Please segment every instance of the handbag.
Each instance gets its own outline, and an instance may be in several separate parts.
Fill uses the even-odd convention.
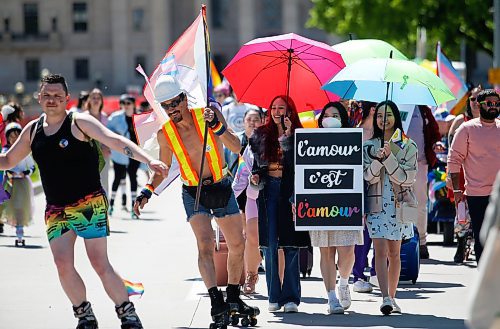
[[[406,188],[400,187],[399,192],[395,193],[395,199],[396,217],[397,221],[403,224],[409,224],[411,223],[416,224],[418,220],[418,210],[417,205],[416,198],[411,188]],[[394,192],[397,190],[393,188]]]

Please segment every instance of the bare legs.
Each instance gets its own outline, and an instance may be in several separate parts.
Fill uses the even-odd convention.
[[[107,253],[107,237],[102,237],[104,238],[89,239],[84,240],[87,253],[92,266],[100,278],[107,294],[117,306],[128,300],[128,295],[123,281],[110,264]]]
[[[380,289],[383,297],[389,296],[393,298],[395,297],[400,275],[401,265],[400,254],[401,240],[390,240],[378,238],[374,238],[373,240],[375,251],[375,266]]]
[[[77,306],[86,300],[86,289],[83,281],[74,266],[74,246],[76,239],[76,234],[72,231],[70,231],[61,236],[50,241],[50,246],[58,273],[60,282],[64,291],[74,306]]]
[[[64,291],[74,306],[81,305],[86,299],[86,291],[84,283],[74,266],[74,246],[76,239],[76,235],[73,231],[69,231],[61,236],[52,240],[50,245],[59,276],[60,281]],[[107,293],[116,305],[119,305],[125,301],[128,301],[128,296],[123,282],[114,270],[109,262],[107,254],[107,240],[104,238],[86,239],[85,244],[89,259],[94,269],[99,276]]]
[[[213,232],[210,219],[205,213],[192,216],[189,222],[196,237],[198,249],[198,264],[200,273],[207,288],[211,288],[216,286],[215,268],[213,258],[214,245]],[[216,220],[223,233],[229,249],[227,269],[228,269],[228,284],[238,284],[240,280],[243,267],[244,241],[242,231],[243,229],[239,214],[225,217],[221,219]]]
[[[338,252],[338,264],[340,276],[343,278],[348,278],[352,270],[354,263],[354,246],[343,246],[341,247],[320,247],[320,252],[321,256],[320,263],[320,267],[326,290],[328,291],[335,290],[337,273],[335,256]]]
[[[259,265],[261,261],[261,257],[259,249],[258,230],[258,218],[251,218],[246,221],[246,228],[245,232],[246,237],[245,246],[244,256],[246,267],[247,273],[257,273]]]

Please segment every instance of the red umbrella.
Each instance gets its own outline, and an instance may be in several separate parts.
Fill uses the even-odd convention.
[[[339,96],[321,89],[322,85],[343,68],[345,64],[340,54],[333,50],[329,45],[291,33],[277,36],[255,39],[245,44],[222,72],[229,81],[239,101],[253,104],[267,108],[272,99],[278,95],[289,95],[295,103],[299,112],[321,108],[330,101],[338,100]]]

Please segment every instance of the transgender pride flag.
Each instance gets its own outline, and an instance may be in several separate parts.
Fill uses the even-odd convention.
[[[178,80],[182,89],[187,93],[189,108],[201,108],[207,106],[207,100],[209,43],[206,22],[206,7],[203,5],[198,16],[195,20],[174,43],[167,51],[163,59],[149,77],[140,65],[135,69],[144,76],[146,83],[142,92],[154,111],[133,116],[135,132],[140,146],[155,158],[158,158],[158,152],[159,148],[156,137],[158,131],[168,118],[154,98],[154,86],[159,76],[165,74],[174,75]],[[169,176],[154,190],[157,195],[165,188],[179,175],[179,167],[171,166]]]
[[[452,92],[457,100],[450,101],[445,104],[450,114],[456,115],[460,113],[462,109],[466,104],[467,98],[467,91],[468,89],[465,83],[462,79],[459,74],[454,68],[450,60],[446,57],[442,51],[441,46],[439,41],[436,48],[437,57],[436,61],[437,75],[442,79]]]

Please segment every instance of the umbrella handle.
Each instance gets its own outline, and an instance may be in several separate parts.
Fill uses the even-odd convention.
[[[386,124],[387,108],[388,96],[390,84],[390,82],[387,82],[386,91],[385,103],[384,110],[383,128],[381,140],[381,145],[383,148],[384,142],[385,128]],[[392,59],[393,53],[392,49],[390,52],[389,58]]]

